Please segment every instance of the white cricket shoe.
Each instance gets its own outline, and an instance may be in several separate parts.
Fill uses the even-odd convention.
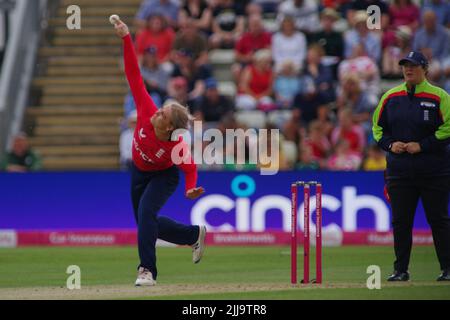
[[[199,226],[199,235],[198,239],[196,243],[192,245],[193,258],[193,262],[196,264],[200,261],[203,255],[205,247],[206,226]]]
[[[135,286],[152,286],[156,285],[156,280],[153,279],[153,275],[152,274],[148,269],[141,267],[140,267],[138,271],[138,275],[137,279],[135,283]]]

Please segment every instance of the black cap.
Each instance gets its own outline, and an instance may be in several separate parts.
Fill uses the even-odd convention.
[[[407,56],[399,61],[399,65],[402,65],[406,63],[406,62],[410,62],[416,65],[420,65],[424,67],[428,66],[428,62],[424,55],[420,52],[416,51],[410,51]]]

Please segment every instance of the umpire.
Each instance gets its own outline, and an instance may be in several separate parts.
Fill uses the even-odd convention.
[[[408,269],[412,244],[412,234],[415,211],[421,198],[428,222],[431,228],[437,255],[442,272],[437,281],[450,281],[450,219],[448,214],[450,181],[450,96],[442,89],[432,85],[426,79],[428,62],[421,52],[411,52],[399,62],[403,70],[404,83],[388,91],[383,95],[373,116],[373,135],[379,146],[387,152],[387,191],[390,198],[393,218],[394,244],[396,259],[394,263],[394,272],[387,281],[409,281]]]

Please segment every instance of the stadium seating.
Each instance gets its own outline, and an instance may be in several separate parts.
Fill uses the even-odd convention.
[[[123,71],[121,41],[117,38],[108,21],[108,16],[113,13],[120,15],[121,19],[129,25],[134,35],[136,30],[133,23],[134,18],[143,0],[80,0],[76,2],[82,9],[82,30],[70,30],[66,27],[67,7],[73,3],[69,0],[60,0],[55,10],[51,12],[39,52],[37,69],[25,118],[24,126],[30,135],[31,146],[43,156],[43,169],[119,169],[119,155],[118,140],[124,121],[124,101],[129,89]],[[293,144],[287,141],[283,147],[287,158],[295,162],[299,146],[295,132],[306,124],[292,120],[292,110],[283,109],[267,112],[256,110],[236,111],[234,120],[248,127],[258,129],[266,127],[268,123],[287,130],[286,138],[297,142]],[[234,49],[213,49],[207,54],[219,92],[234,101],[238,91],[236,83],[239,76]],[[264,28],[274,34],[278,30],[277,13],[265,13],[262,15]],[[341,105],[337,103],[339,97],[335,97],[336,101],[331,101],[328,105],[330,112],[326,115],[333,126],[338,124],[336,114]],[[381,78],[378,94],[383,93],[401,82],[393,77]],[[335,31],[344,32],[352,25],[342,16],[333,27]],[[337,95],[342,95],[342,84],[335,80]],[[331,60],[326,57],[322,57],[322,62],[327,61]],[[276,101],[280,106],[284,101]],[[305,135],[310,134],[304,129]],[[417,4],[421,1],[413,0]],[[365,150],[361,156],[365,157]]]
[[[66,29],[67,7],[73,2],[66,0],[62,0],[54,16],[49,19],[49,26],[39,51],[40,71],[33,81],[34,92],[39,92],[40,99],[27,109],[25,122],[33,127],[31,145],[43,156],[43,169],[115,169],[119,167],[118,145],[119,133],[118,125],[123,114],[123,101],[128,88],[121,69],[121,52],[120,41],[112,30],[107,18],[113,12],[119,14],[124,21],[131,25],[133,18],[142,0],[80,0],[76,2],[82,9],[82,30],[70,30]]]

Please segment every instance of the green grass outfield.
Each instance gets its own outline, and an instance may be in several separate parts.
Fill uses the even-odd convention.
[[[0,299],[62,299],[278,299],[450,299],[450,283],[440,283],[435,281],[440,271],[433,247],[414,247],[411,262],[410,272],[412,277],[410,282],[392,284],[384,281],[392,270],[393,251],[391,247],[342,247],[324,248],[324,285],[290,285],[290,247],[207,247],[202,261],[197,265],[193,265],[190,247],[171,248],[161,247],[157,248],[158,266],[158,286],[151,288],[135,288],[133,284],[136,276],[137,249],[132,247],[53,248],[32,247],[28,248],[0,249]],[[365,271],[369,265],[380,265],[382,276],[381,290],[370,290],[366,288],[366,281],[369,276]],[[69,276],[66,272],[68,265],[78,265],[81,269],[81,290],[67,290],[66,281]],[[302,277],[302,256],[299,250],[299,266],[298,279]],[[314,257],[311,257],[311,271],[314,278]]]

